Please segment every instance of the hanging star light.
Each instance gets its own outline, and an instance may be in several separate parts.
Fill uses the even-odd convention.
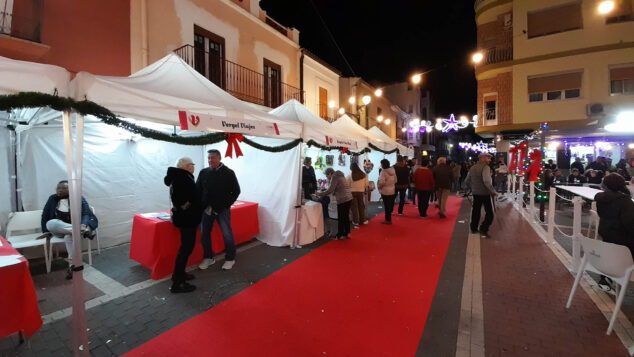
[[[446,125],[443,128],[443,132],[447,133],[448,132],[452,130],[457,131],[459,128],[459,124],[455,119],[454,114],[451,114],[449,119],[443,119],[443,121]]]

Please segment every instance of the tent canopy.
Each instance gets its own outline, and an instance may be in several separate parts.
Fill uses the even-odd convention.
[[[297,121],[303,123],[304,127],[303,136],[304,141],[312,140],[322,145],[329,145],[326,139],[327,136],[336,136],[357,141],[359,148],[363,148],[367,143],[367,138],[355,132],[343,132],[334,127],[329,123],[312,112],[306,107],[295,99],[292,99],[268,113],[273,115],[291,121]]]
[[[370,132],[362,127],[358,124],[352,119],[345,114],[331,124],[332,126],[338,128],[340,132],[345,133],[348,135],[356,134],[365,137],[368,143],[371,143],[377,147],[382,150],[390,151],[396,148],[396,145],[388,142]]]
[[[72,96],[79,100],[85,98],[105,107],[120,116],[176,126],[180,126],[178,111],[182,110],[209,115],[219,120],[226,119],[246,119],[269,123],[277,123],[280,133],[276,138],[300,138],[302,123],[287,121],[258,110],[230,95],[204,77],[175,54],[169,54],[151,65],[127,77],[98,76],[81,71],[71,83],[70,87]]]
[[[368,131],[375,135],[392,144],[396,145],[398,148],[401,155],[404,155],[409,157],[413,157],[414,155],[414,151],[405,146],[397,142],[386,134],[379,128],[375,126],[371,127]]]

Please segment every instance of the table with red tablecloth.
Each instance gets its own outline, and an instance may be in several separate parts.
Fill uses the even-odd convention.
[[[152,270],[151,279],[159,279],[165,277],[173,272],[175,261],[180,244],[180,231],[168,220],[138,214],[134,216],[132,231],[130,251],[130,258]],[[258,204],[244,201],[236,201],[231,208],[231,225],[236,245],[253,239],[259,232],[258,215]],[[215,254],[224,251],[224,242],[217,221],[215,221],[212,233],[212,248]],[[187,266],[201,262],[203,258],[203,250],[200,241],[200,227],[197,232],[194,249],[188,260]]]
[[[27,260],[14,249],[4,238],[0,236],[0,338],[22,331],[27,338],[33,335],[42,325],[42,321],[37,303],[37,296],[30,273]]]

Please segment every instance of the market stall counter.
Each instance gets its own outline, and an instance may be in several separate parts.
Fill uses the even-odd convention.
[[[134,215],[130,251],[130,258],[138,262],[142,265],[152,270],[151,279],[157,279],[164,278],[173,272],[176,257],[180,244],[180,232],[169,219],[169,212],[160,212]],[[258,213],[258,204],[244,201],[236,201],[231,208],[231,224],[236,245],[253,239],[255,235],[259,234]],[[190,256],[187,265],[189,266],[201,262],[203,258],[203,250],[200,241],[200,227],[197,234],[194,250]],[[212,247],[215,254],[224,251],[224,244],[221,232],[216,221],[212,233]]]

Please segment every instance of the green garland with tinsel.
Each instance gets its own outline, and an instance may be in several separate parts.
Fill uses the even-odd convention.
[[[43,93],[31,92],[23,92],[18,94],[8,95],[0,95],[0,111],[10,111],[16,109],[20,109],[40,107],[49,107],[58,111],[74,111],[83,115],[91,115],[96,117],[106,124],[123,129],[146,138],[162,141],[187,145],[203,145],[214,144],[226,140],[227,136],[225,133],[209,133],[201,135],[186,137],[170,134],[136,125],[130,122],[122,120],[109,110],[91,101],[76,101],[71,98],[60,97]],[[278,146],[271,147],[257,143],[245,137],[243,142],[257,149],[270,152],[280,152],[289,150],[295,147],[302,142],[302,139],[296,139],[286,144]]]
[[[311,139],[306,144],[309,146],[313,146],[325,151],[334,150],[341,151],[345,148],[344,147],[338,146],[328,146],[320,144]],[[348,149],[346,153],[351,155],[354,156],[358,156],[371,151],[369,148],[365,148],[358,152],[353,152],[349,150]]]

